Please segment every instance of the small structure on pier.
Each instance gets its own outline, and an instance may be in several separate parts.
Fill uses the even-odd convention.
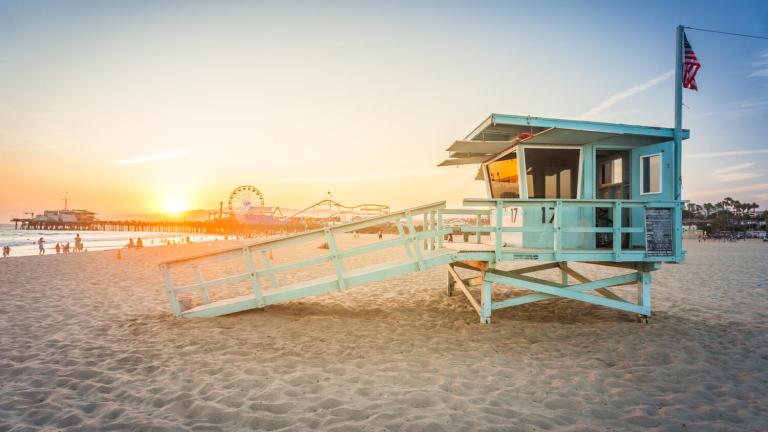
[[[493,114],[466,136],[449,147],[449,157],[440,166],[478,164],[476,179],[486,182],[487,198],[464,198],[465,209],[446,209],[444,201],[282,238],[167,262],[161,265],[172,312],[175,316],[194,317],[217,316],[350,287],[443,265],[447,266],[449,296],[458,286],[486,324],[490,322],[492,310],[560,297],[632,312],[645,322],[651,314],[651,273],[663,263],[683,261],[681,216],[682,202],[674,198],[680,185],[675,132],[667,128]],[[336,235],[394,222],[400,234],[394,238],[345,250],[339,246]],[[269,257],[274,249],[321,240],[328,244],[329,253],[273,267]],[[405,248],[406,259],[349,270],[345,258],[389,248]],[[277,277],[283,272],[331,262],[334,273],[281,286]],[[224,259],[243,260],[245,271],[206,281],[199,266]],[[625,269],[625,274],[592,281],[569,265],[572,261]],[[459,229],[473,239],[473,243],[447,243],[445,236],[454,231],[443,220],[458,215],[474,217],[477,224],[463,224]],[[208,289],[238,282],[248,282],[248,294],[212,300]],[[493,284],[502,284],[532,292],[501,300],[492,297]],[[197,282],[178,287],[172,274],[189,267],[196,274]],[[629,284],[637,285],[637,298],[631,302],[608,288]],[[200,303],[192,307],[182,307],[178,295],[198,294]],[[503,270],[504,262],[541,262],[521,269]],[[558,281],[532,274],[544,271],[557,271]],[[459,269],[476,271],[476,275],[468,278],[459,274]],[[423,229],[417,230],[416,217],[423,217]],[[471,290],[479,285],[479,299]],[[688,138],[687,130],[676,141]]]

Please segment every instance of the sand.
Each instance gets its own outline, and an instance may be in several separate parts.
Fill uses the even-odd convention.
[[[483,325],[462,295],[446,297],[444,268],[340,292],[220,318],[188,320],[170,318],[156,262],[216,247],[203,244],[155,248],[129,252],[118,262],[113,252],[1,259],[0,273],[0,430],[163,430],[516,431],[560,430],[567,431],[768,431],[768,244],[753,241],[727,244],[686,242],[688,261],[681,265],[666,265],[654,275],[652,324],[636,324],[633,315],[573,301],[555,300],[494,312],[493,325]],[[590,276],[599,274],[587,267],[578,267]]]

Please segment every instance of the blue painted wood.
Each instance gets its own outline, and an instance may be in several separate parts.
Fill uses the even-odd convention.
[[[337,280],[338,287],[341,291],[346,288],[346,285],[344,275],[345,269],[341,258],[339,255],[340,252],[334,236],[330,230],[326,228],[325,233],[326,240],[331,254],[331,259],[333,263],[335,269]]]
[[[491,320],[492,302],[492,283],[485,277],[481,289],[481,303],[480,322],[486,324],[490,324]]]
[[[670,128],[665,128],[646,126],[621,124],[575,120],[513,115],[499,114],[491,114],[490,123],[496,125],[529,126],[543,128],[554,128],[569,129],[617,134],[623,134],[642,135],[658,137],[667,137],[673,140],[674,130]],[[689,138],[689,130],[683,129],[681,135],[683,140]]]
[[[556,286],[541,280],[520,275],[502,275],[492,272],[487,272],[485,276],[486,281],[501,283],[538,292],[537,293],[503,301],[497,303],[497,308],[508,307],[554,297],[562,297],[631,312],[640,313],[644,310],[642,306],[598,296],[587,294],[583,292],[600,288],[604,288],[637,280],[637,274],[624,275],[570,286],[566,288]]]
[[[261,250],[260,253],[262,257],[262,260],[264,264],[264,267],[267,271],[270,277],[270,289],[277,289],[279,286],[277,276],[275,272],[270,271],[272,268],[271,261],[268,255],[268,250]]]
[[[161,263],[160,268],[162,273],[165,286],[166,294],[168,298],[170,306],[171,312],[174,316],[180,316],[181,311],[180,307],[175,291],[171,276],[167,265]]]

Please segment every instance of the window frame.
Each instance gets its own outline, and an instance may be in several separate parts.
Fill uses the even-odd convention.
[[[493,196],[493,189],[491,185],[492,181],[489,170],[491,164],[499,161],[510,154],[515,152],[515,164],[517,165],[518,175],[518,198],[511,198],[514,199],[522,199],[522,187],[520,183],[520,167],[521,169],[518,146],[514,146],[506,150],[505,150],[492,159],[483,163],[482,167],[486,185],[487,192],[487,196],[493,199],[510,199],[508,198],[497,198]]]
[[[584,164],[583,165],[584,150],[583,145],[557,145],[535,144],[524,144],[518,146],[518,161],[521,162],[520,151],[524,152],[526,148],[543,149],[554,149],[577,150],[579,151],[579,156],[577,176],[577,183],[576,198],[572,199],[582,199],[582,188]],[[527,186],[527,160],[523,155],[521,166],[522,171],[519,171],[526,175],[525,182],[526,180],[525,197],[521,192],[521,199],[529,199],[529,192]],[[557,198],[551,200],[563,200],[566,198]]]
[[[656,152],[658,153],[653,153],[639,156],[639,195],[648,195],[659,194],[663,193],[663,152]],[[655,156],[659,156],[659,161],[658,178],[659,184],[658,191],[643,192],[645,176],[643,164],[643,160],[647,158],[649,159]]]

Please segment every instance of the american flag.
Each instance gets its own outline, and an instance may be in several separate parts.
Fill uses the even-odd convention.
[[[684,52],[683,75],[683,87],[696,91],[699,90],[695,81],[696,75],[701,66],[687,38],[684,34]]]

